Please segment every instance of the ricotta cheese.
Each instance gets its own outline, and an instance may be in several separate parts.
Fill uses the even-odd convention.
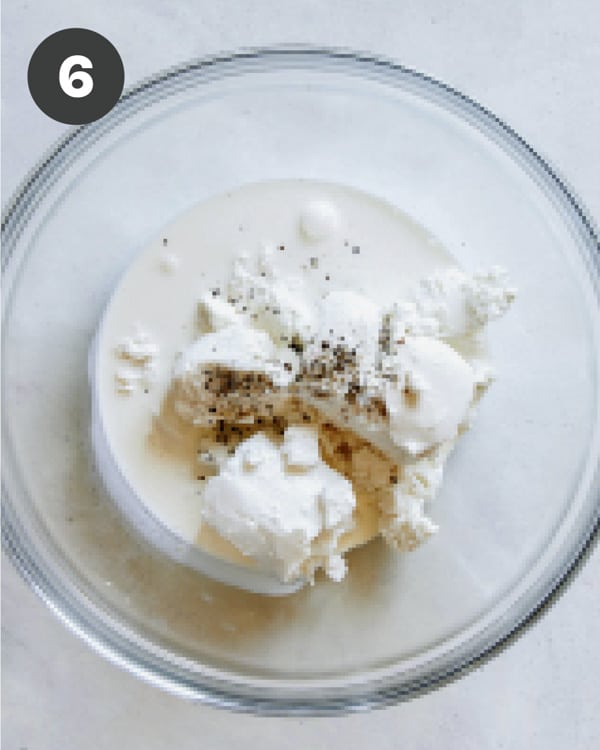
[[[413,298],[393,307],[390,313],[392,342],[406,334],[438,336],[442,338],[453,338],[472,334],[489,322],[503,316],[515,298],[516,290],[510,283],[506,270],[495,265],[488,271],[470,276],[457,268],[442,270],[421,280],[414,292]]]
[[[387,502],[382,505],[380,528],[383,538],[392,546],[398,550],[404,552],[413,550],[438,531],[438,527],[425,513],[425,504],[433,500],[442,482],[444,465],[451,446],[447,444],[430,456],[423,457],[402,467],[402,477]]]
[[[253,269],[247,257],[242,256],[234,265],[233,272],[227,286],[228,299],[234,310],[245,316],[252,325],[267,332],[278,345],[286,345],[297,339],[304,341],[314,329],[315,319],[309,296],[301,279],[296,276],[284,277],[276,273],[271,260],[272,250],[268,247],[263,249],[258,259],[257,267]]]
[[[312,579],[317,568],[323,568],[329,577],[339,580],[345,576],[346,564],[337,550],[338,538],[352,526],[352,516],[356,501],[351,483],[324,463],[318,454],[318,434],[315,428],[296,427],[286,430],[282,445],[278,446],[262,433],[258,433],[242,443],[221,468],[219,475],[209,480],[206,486],[201,518],[244,554],[258,561],[264,571],[276,574],[285,582],[301,576]]]
[[[153,384],[160,349],[149,333],[138,325],[132,334],[121,339],[115,348],[115,356],[119,363],[115,372],[115,383],[117,392],[124,394],[130,394],[138,389],[148,389]]]
[[[382,320],[381,311],[378,305],[363,295],[351,290],[329,292],[322,300],[318,312],[317,330],[307,356],[321,357],[323,351],[342,350],[356,361],[356,365],[363,371],[373,370],[376,364],[379,350],[379,339]],[[327,348],[323,349],[324,343]]]

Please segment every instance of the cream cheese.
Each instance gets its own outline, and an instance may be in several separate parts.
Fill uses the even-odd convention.
[[[390,435],[394,444],[415,455],[456,437],[460,426],[465,423],[475,397],[475,374],[472,367],[452,348],[441,341],[423,336],[407,336],[403,344],[398,346],[396,354],[385,357],[382,368],[385,374],[384,395]]]
[[[293,379],[296,366],[294,353],[290,349],[279,350],[266,332],[241,324],[233,324],[202,335],[178,357],[173,372],[175,409],[182,416],[199,425],[213,425],[220,419],[235,421],[254,416],[269,415],[275,410],[279,411],[288,397],[283,390]]]

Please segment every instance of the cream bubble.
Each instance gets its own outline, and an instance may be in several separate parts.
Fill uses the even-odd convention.
[[[330,238],[337,231],[340,221],[338,211],[332,203],[321,200],[315,200],[309,202],[302,211],[300,217],[300,230],[304,237],[311,242],[318,242]]]

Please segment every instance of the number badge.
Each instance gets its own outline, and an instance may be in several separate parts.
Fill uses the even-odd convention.
[[[92,122],[102,117],[114,107],[121,95],[124,83],[124,69],[120,55],[110,41],[98,33],[86,29],[72,28],[57,32],[46,38],[35,50],[30,61],[28,71],[28,83],[31,96],[39,108],[52,119],[69,124],[83,124]]]

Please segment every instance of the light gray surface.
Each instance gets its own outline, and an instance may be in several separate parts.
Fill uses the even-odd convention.
[[[195,56],[237,47],[299,41],[349,46],[381,53],[454,85],[503,117],[562,172],[598,220],[600,216],[599,146],[600,110],[597,93],[600,82],[600,6],[590,0],[483,3],[473,0],[450,3],[432,0],[404,2],[243,2],[182,2],[91,0],[84,5],[70,0],[30,4],[5,0],[3,12],[3,201],[64,128],[45,117],[33,104],[26,87],[26,67],[34,47],[52,31],[72,26],[89,27],[108,36],[123,56],[127,85],[163,67]],[[371,743],[383,748],[551,748],[597,748],[600,736],[600,652],[596,638],[600,616],[600,554],[597,550],[576,580],[550,612],[500,657],[445,689],[405,705],[368,714],[332,719],[267,719],[229,714],[176,699],[140,682],[100,658],[66,630],[25,586],[9,565],[3,565],[3,746],[9,750],[50,750],[127,747],[149,750],[170,747],[359,748]]]

